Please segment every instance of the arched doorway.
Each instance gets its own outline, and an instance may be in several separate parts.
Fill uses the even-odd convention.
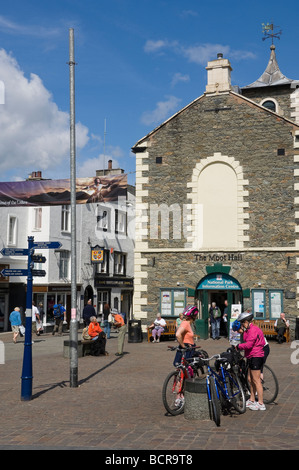
[[[89,299],[92,299],[92,304],[93,302],[94,297],[93,293],[93,289],[91,285],[89,285],[85,288],[84,295],[84,306],[86,305]]]
[[[198,302],[201,320],[199,324],[200,326],[202,339],[207,339],[209,336],[208,326],[209,308],[212,302],[216,302],[217,306],[220,308],[222,313],[223,313],[225,306],[225,301],[227,301],[228,307],[228,322],[230,321],[231,309],[231,305],[236,304],[243,304],[243,294],[241,285],[237,280],[228,274],[230,267],[223,267],[219,264],[215,270],[210,268],[208,274],[198,282],[196,289],[196,295]],[[221,332],[224,336],[227,332],[227,325],[222,325],[222,330]]]

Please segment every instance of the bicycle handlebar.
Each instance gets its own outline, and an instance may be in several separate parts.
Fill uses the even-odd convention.
[[[184,351],[189,350],[202,349],[201,346],[190,346],[182,348],[181,346],[168,346],[167,351],[172,351],[177,350]]]

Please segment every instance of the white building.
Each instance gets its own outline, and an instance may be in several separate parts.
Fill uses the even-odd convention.
[[[126,197],[119,198],[117,202],[80,204],[76,205],[77,281],[77,305],[78,319],[82,317],[83,308],[88,299],[92,298],[98,316],[102,313],[104,303],[108,302],[112,308],[116,308],[130,318],[132,311],[134,255],[134,236],[135,188],[128,186]],[[34,269],[47,271],[45,277],[33,277],[33,299],[37,305],[43,304],[45,313],[44,326],[52,325],[52,307],[59,300],[66,306],[68,322],[70,320],[71,300],[71,210],[69,205],[59,206],[27,207],[4,206],[0,208],[1,219],[0,230],[0,248],[28,248],[28,236],[34,236],[34,242],[43,241],[59,241],[61,245],[60,249],[35,250],[35,255],[39,254],[47,258],[44,264],[35,264]],[[26,306],[26,277],[11,276],[7,279],[0,275],[0,331],[7,331],[10,327],[8,318],[11,311],[18,305],[24,313]],[[27,256],[4,256],[0,254],[0,271],[5,268],[16,269],[27,269]],[[103,254],[103,262],[95,263],[92,259],[92,248],[98,248]],[[111,161],[105,174],[115,174],[124,170],[112,170]],[[41,179],[41,172],[33,173],[31,177]]]

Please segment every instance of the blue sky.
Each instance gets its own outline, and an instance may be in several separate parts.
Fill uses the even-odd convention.
[[[272,22],[282,30],[281,39],[275,41],[277,58],[281,70],[288,78],[299,79],[297,25],[299,2],[294,2],[290,10],[277,0],[251,1],[249,6],[234,0],[208,2],[200,0],[108,0],[12,0],[2,3],[0,13],[0,79],[4,85],[4,99],[0,106],[0,181],[25,179],[32,171],[42,170],[44,178],[69,178],[69,32],[69,28],[75,28],[75,58],[77,65],[75,70],[77,139],[77,176],[91,176],[112,158],[114,167],[123,168],[129,175],[129,183],[135,184],[135,158],[130,149],[141,138],[176,112],[202,94],[205,90],[207,61],[215,59],[220,51],[232,64],[232,84],[242,86],[252,83],[263,73],[269,60],[271,40],[262,41],[262,23]],[[104,124],[106,119],[105,146],[104,144]]]

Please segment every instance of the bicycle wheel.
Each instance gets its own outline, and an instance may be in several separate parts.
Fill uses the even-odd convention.
[[[263,390],[263,399],[265,404],[273,403],[277,397],[279,390],[279,386],[277,378],[275,374],[271,368],[265,364],[263,370],[263,376],[262,380]]]
[[[227,386],[228,392],[229,396],[230,394],[229,402],[236,411],[241,414],[245,413],[246,409],[246,403],[245,394],[240,380],[238,376],[233,373],[230,374],[225,377]]]
[[[165,408],[171,415],[175,416],[183,413],[184,409],[184,378],[183,380],[183,384],[180,384],[181,378],[181,370],[175,370],[170,372],[166,378],[163,385],[162,391],[162,395],[163,403]]]
[[[214,379],[209,377],[208,379],[207,377],[207,389],[208,399],[209,409],[210,419],[214,421],[216,425],[216,426],[220,426],[221,417],[220,404],[219,397],[218,399],[216,387]]]
[[[263,400],[265,404],[273,403],[277,397],[279,390],[279,386],[277,378],[275,374],[271,368],[267,365],[265,364],[263,368],[263,378],[261,379],[263,387]],[[248,367],[246,370],[246,377],[248,389],[250,390],[250,384],[248,378]]]

